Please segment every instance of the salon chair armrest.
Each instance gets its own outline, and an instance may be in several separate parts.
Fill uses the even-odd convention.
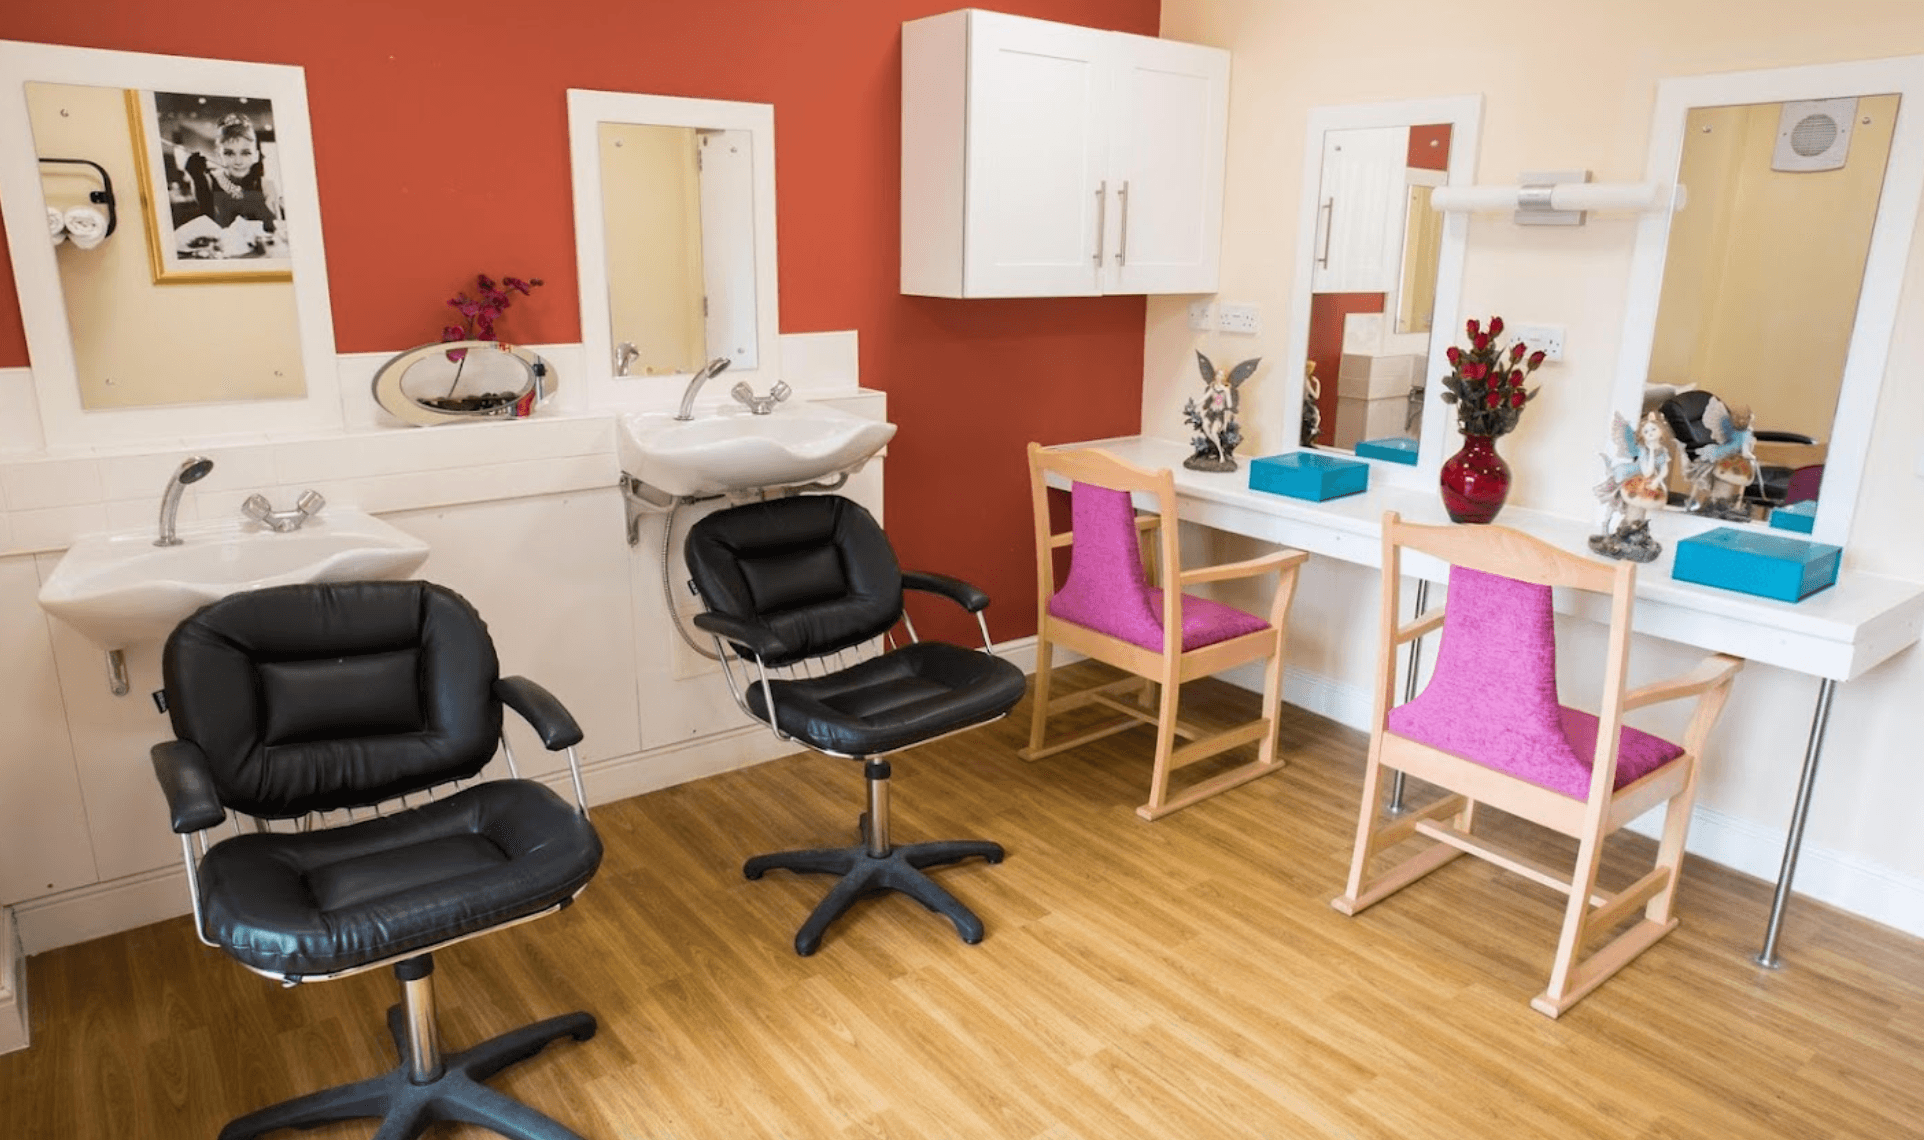
[[[1753,434],[1755,439],[1760,442],[1786,443],[1808,445],[1814,445],[1817,441],[1808,435],[1794,432],[1774,430],[1756,430]]]
[[[154,745],[150,753],[152,764],[169,807],[172,827],[176,833],[185,835],[219,825],[227,816],[218,796],[206,757],[198,746],[189,742],[174,740]]]
[[[571,747],[583,740],[583,734],[577,723],[562,703],[542,686],[520,675],[497,678],[493,690],[496,697],[517,713],[533,727],[548,750],[553,751]]]
[[[773,631],[763,626],[753,625],[723,614],[705,612],[692,616],[693,624],[698,628],[747,648],[757,656],[765,660],[785,658],[789,652],[788,647]]]
[[[902,577],[904,587],[947,597],[970,613],[979,613],[989,605],[990,599],[986,592],[962,580],[948,576],[926,571],[904,571]]]

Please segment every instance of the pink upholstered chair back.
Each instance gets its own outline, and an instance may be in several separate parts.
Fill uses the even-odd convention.
[[[1149,585],[1143,568],[1133,506],[1129,492],[1077,482],[1071,488],[1071,524],[1074,537],[1069,576],[1048,604],[1050,615],[1155,651],[1165,651],[1164,590]],[[1224,604],[1185,594],[1180,598],[1182,650],[1189,650],[1267,628],[1267,621]]]
[[[1552,588],[1452,565],[1441,643],[1431,680],[1417,699],[1389,711],[1389,730],[1579,799],[1588,796],[1598,728],[1596,716],[1559,704]],[[1621,787],[1682,753],[1678,746],[1625,726],[1620,737],[1615,785]]]

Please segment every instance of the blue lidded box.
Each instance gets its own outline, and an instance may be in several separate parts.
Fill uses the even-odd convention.
[[[1414,466],[1418,461],[1418,440],[1407,437],[1386,437],[1378,439],[1361,441],[1355,444],[1355,452],[1358,456]]]
[[[1368,463],[1307,450],[1254,459],[1249,463],[1249,485],[1251,489],[1314,501],[1326,500],[1365,491],[1368,483]]]
[[[1764,531],[1724,527],[1693,536],[1676,543],[1672,576],[1677,579],[1794,603],[1833,584],[1838,574],[1842,548]]]
[[[1817,504],[1815,500],[1808,500],[1772,509],[1769,518],[1769,525],[1774,528],[1809,534],[1813,531]]]

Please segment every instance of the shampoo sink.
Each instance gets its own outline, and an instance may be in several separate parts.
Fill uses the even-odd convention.
[[[667,412],[631,413],[622,417],[619,440],[623,469],[642,483],[673,497],[700,497],[805,484],[826,479],[858,468],[892,439],[897,425],[858,416],[823,404],[792,400],[761,416],[737,407],[683,422]]]
[[[403,577],[419,567],[429,554],[429,546],[384,521],[356,511],[329,509],[295,531],[281,534],[238,519],[179,530],[180,545],[156,546],[153,531],[81,537],[63,556],[37,595],[40,606],[109,652],[165,639],[178,622],[205,604],[232,593],[280,584]]]

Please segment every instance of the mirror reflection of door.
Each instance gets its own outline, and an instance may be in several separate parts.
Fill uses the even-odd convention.
[[[1762,519],[1772,507],[1817,500],[1898,108],[1897,94],[1850,99],[1694,108],[1689,112],[1678,180],[1688,189],[1688,205],[1672,221],[1643,410],[1660,411],[1678,437],[1680,452],[1672,466],[1674,500],[1683,497],[1692,454],[1710,445],[1719,425],[1704,422],[1705,394],[1714,395],[1755,433],[1756,477],[1742,495],[1750,515]]]
[[[1319,446],[1350,449],[1365,441],[1418,439],[1441,238],[1441,217],[1428,207],[1430,189],[1444,183],[1450,148],[1449,124],[1330,130],[1324,140],[1312,268],[1307,370],[1315,377],[1320,425],[1315,441]]]
[[[138,100],[120,88],[32,82],[24,84],[36,154],[42,159],[83,159],[101,165],[114,185],[115,232],[86,248],[52,227],[56,212],[68,227],[82,224],[68,212],[92,209],[90,193],[101,188],[101,177],[86,165],[42,161],[41,177],[80,392],[80,407],[91,410],[301,397],[306,390],[294,287],[292,280],[246,280],[247,272],[215,273],[156,281],[146,227],[161,226],[160,241],[171,244],[176,238],[178,214],[164,200],[153,209],[141,208],[153,185],[169,186],[165,171],[186,170],[197,153],[206,165],[219,164],[215,137],[174,133],[136,142]],[[141,156],[163,170],[142,169]]]
[[[713,356],[728,356],[737,368],[756,368],[754,249],[752,240],[753,160],[746,131],[605,122],[598,126],[611,335],[617,376],[690,374]]]

